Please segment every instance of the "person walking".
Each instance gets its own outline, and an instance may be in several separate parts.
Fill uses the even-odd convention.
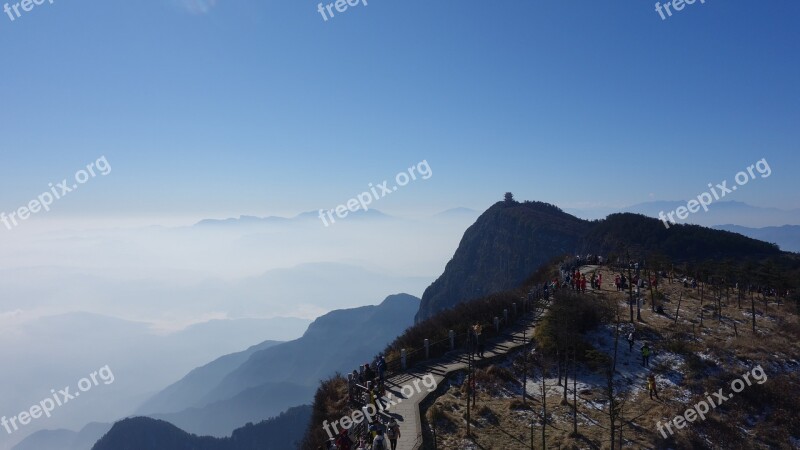
[[[643,346],[641,351],[642,355],[642,365],[645,367],[649,367],[649,359],[651,354],[651,350],[646,342]]]
[[[400,429],[399,425],[395,419],[392,419],[389,423],[387,427],[386,437],[388,438],[391,446],[391,450],[396,450],[397,446],[397,441],[401,436]]]
[[[384,433],[382,429],[378,429],[377,434],[373,440],[372,450],[390,450],[387,445],[386,439]]]
[[[656,399],[660,400],[660,398],[658,397],[656,381],[653,373],[651,372],[648,376],[648,389],[650,398],[652,401],[654,394],[656,398]]]
[[[364,373],[365,383],[368,382],[374,381],[375,377],[375,373],[372,369],[368,363],[364,364]]]
[[[378,360],[376,365],[378,370],[379,379],[381,384],[382,385],[385,379],[385,374],[387,365],[385,359],[385,358],[381,353]]]
[[[632,351],[635,341],[634,331],[631,331],[628,336],[627,339],[627,340],[629,344],[629,353],[632,352]]]
[[[372,420],[369,424],[368,429],[370,442],[373,443],[375,439],[379,433],[384,434],[384,427],[382,423],[378,420]]]
[[[372,387],[371,395],[371,399],[373,404],[376,408],[379,407],[382,411],[386,406],[382,398],[382,393],[378,385]]]
[[[473,332],[475,340],[476,347],[476,351],[483,357],[483,346],[481,337],[482,331],[482,325],[477,321],[473,327]]]

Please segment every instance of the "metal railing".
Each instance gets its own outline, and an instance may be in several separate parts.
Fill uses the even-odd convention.
[[[454,330],[447,330],[446,337],[435,341],[424,339],[421,346],[416,348],[401,348],[399,356],[385,359],[386,365],[383,378],[384,381],[396,375],[401,374],[423,362],[432,360],[454,352],[465,352],[477,350],[471,324],[467,329],[458,333]],[[484,343],[491,339],[503,336],[509,328],[522,323],[529,317],[535,319],[540,314],[552,293],[540,285],[530,291],[527,297],[522,297],[520,304],[513,302],[510,308],[504,306],[489,322],[483,321],[478,322],[481,326],[480,342]],[[355,379],[352,372],[348,374],[348,393],[351,407],[360,409],[375,401],[379,401],[385,391],[385,385],[380,379],[376,365],[377,357],[371,366],[376,377],[370,380],[363,378],[365,371],[362,366],[358,372],[359,379]],[[350,438],[357,442],[359,438],[369,436],[369,425],[365,419],[352,427],[349,431]],[[378,422],[387,422],[391,418],[380,409],[376,409]],[[378,395],[370,397],[370,391],[374,386],[378,386]]]

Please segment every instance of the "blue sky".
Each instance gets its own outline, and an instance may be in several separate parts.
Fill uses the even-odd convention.
[[[56,1],[38,6],[14,21],[0,15],[3,79],[0,101],[0,211],[12,211],[104,154],[114,169],[56,204],[46,217],[215,217],[245,214],[288,214],[333,207],[422,160],[428,160],[434,176],[414,183],[374,206],[396,213],[432,212],[456,206],[484,209],[510,189],[518,198],[544,200],[566,206],[622,206],[650,200],[687,199],[765,157],[773,175],[736,192],[732,199],[763,206],[799,208],[800,30],[796,25],[800,3],[714,0],[693,4],[663,22],[650,2],[530,1],[483,2],[371,0],[324,22],[313,0]]]

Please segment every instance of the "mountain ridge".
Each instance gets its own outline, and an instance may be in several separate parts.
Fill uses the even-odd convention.
[[[251,352],[244,361],[228,366],[221,380],[206,379],[202,384],[193,383],[188,376],[149,399],[148,405],[157,405],[172,412],[150,411],[149,417],[168,420],[189,432],[220,437],[228,435],[235,428],[248,421],[254,421],[277,414],[289,407],[311,400],[318,381],[335,372],[349,372],[371,355],[377,354],[389,342],[413,323],[413,318],[419,307],[419,299],[409,294],[395,294],[386,297],[380,304],[332,311],[316,319],[300,338]],[[181,402],[175,406],[169,404],[173,392],[189,392],[191,396],[178,398]]]
[[[423,293],[420,310],[414,319],[418,322],[430,317],[438,311],[472,299],[514,288],[528,275],[548,261],[558,257],[591,254],[625,256],[625,252],[668,256],[674,259],[745,258],[753,259],[778,255],[782,252],[776,246],[734,233],[695,225],[671,225],[668,230],[660,220],[636,213],[614,213],[601,220],[588,221],[567,213],[554,205],[539,202],[504,200],[491,206],[465,232],[454,254],[442,273]]]

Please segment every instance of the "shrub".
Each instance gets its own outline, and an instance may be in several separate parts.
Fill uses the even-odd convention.
[[[510,411],[511,410],[526,410],[531,409],[531,404],[529,403],[523,403],[523,401],[519,399],[515,398],[510,401],[508,406]]]
[[[302,444],[302,448],[316,449],[320,446],[324,447],[325,442],[329,439],[326,433],[320,425],[325,421],[332,422],[349,413],[347,389],[347,381],[338,373],[330,378],[321,382],[314,398],[311,420]]]
[[[585,357],[585,361],[588,366],[591,370],[598,371],[606,370],[610,367],[611,361],[611,357],[605,353],[592,348],[588,350],[584,353]]]
[[[431,345],[430,354],[432,358],[441,356],[450,350],[449,341],[449,330],[456,332],[456,346],[461,347],[466,343],[467,333],[476,322],[483,324],[483,336],[490,337],[494,334],[493,317],[503,319],[503,309],[508,309],[510,321],[514,321],[512,304],[517,303],[518,314],[522,314],[522,299],[532,287],[549,280],[557,275],[554,268],[555,262],[544,266],[528,277],[519,289],[492,294],[475,300],[458,304],[451,308],[440,312],[434,316],[412,326],[385,348],[390,371],[397,371],[399,367],[400,351],[404,348],[408,351],[407,362],[412,365],[424,356],[424,352],[413,352],[423,348],[425,338],[430,340]]]
[[[553,356],[559,347],[578,345],[579,359],[585,359],[585,353],[591,348],[577,337],[595,328],[602,323],[606,323],[611,320],[613,311],[605,299],[582,295],[562,290],[557,292],[554,300],[535,332],[535,337],[540,348],[546,355]]]

